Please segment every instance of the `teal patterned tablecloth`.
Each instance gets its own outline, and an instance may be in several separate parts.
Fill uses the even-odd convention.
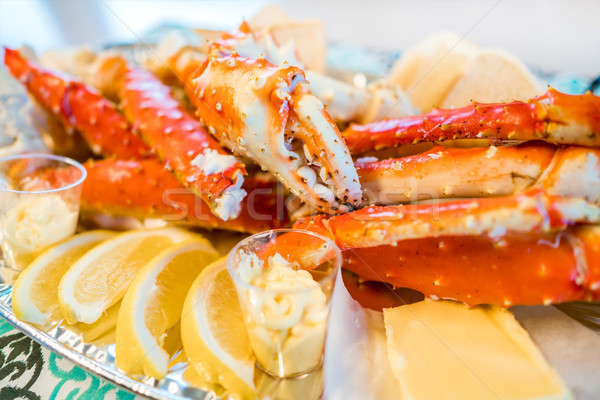
[[[19,399],[38,400],[133,400],[136,396],[115,386],[109,382],[95,376],[74,365],[71,361],[64,359],[43,347],[15,329],[5,321],[0,318],[0,399],[5,400]]]

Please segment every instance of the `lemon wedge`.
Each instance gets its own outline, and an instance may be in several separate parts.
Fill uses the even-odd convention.
[[[12,293],[12,306],[14,314],[19,320],[29,322],[43,327],[52,322],[58,322],[62,317],[59,310],[58,293],[58,286],[61,279],[70,266],[87,252],[101,242],[115,235],[111,231],[97,230],[83,233],[73,236],[47,249],[34,260],[19,276],[14,285]]]
[[[118,235],[97,246],[75,262],[63,276],[60,283],[58,297],[62,313],[68,323],[73,324],[79,322],[90,324],[96,321],[105,311],[109,307],[116,303],[124,296],[127,289],[138,272],[155,256],[168,247],[193,237],[193,233],[177,228],[162,228],[160,229],[132,230]]]
[[[138,273],[128,289],[122,302],[117,324],[116,337],[116,365],[129,374],[144,374],[160,379],[166,375],[169,358],[164,342],[167,331],[179,322],[186,295],[194,280],[207,265],[219,258],[219,254],[206,239],[198,238],[188,240],[168,248],[155,257]]]
[[[181,321],[183,346],[192,367],[205,380],[220,384],[231,394],[243,399],[256,397],[253,381],[255,361],[239,305],[235,288],[226,268],[226,256],[205,268],[192,285],[184,304]]]

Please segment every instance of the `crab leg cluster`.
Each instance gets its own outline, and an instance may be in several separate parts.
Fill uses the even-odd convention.
[[[600,99],[588,93],[579,96],[565,95],[550,89],[545,95],[529,101],[503,104],[474,105],[456,110],[437,110],[427,115],[385,121],[361,126],[353,125],[343,134],[353,154],[369,153],[376,156],[357,159],[356,164],[368,203],[383,206],[371,206],[340,216],[318,216],[296,223],[295,227],[323,233],[333,239],[345,250],[344,266],[358,274],[362,279],[384,281],[397,286],[415,289],[432,298],[453,298],[469,304],[491,303],[507,307],[516,304],[546,304],[577,300],[594,300],[600,298],[600,249],[597,244],[600,237],[598,206],[600,199],[600,152],[597,148],[600,129]],[[378,156],[391,147],[433,141],[433,148],[424,152],[399,158],[380,160]],[[444,147],[434,143],[453,139],[488,139],[473,143],[479,147]],[[432,201],[408,206],[386,205],[423,199]],[[468,198],[446,202],[440,198]]]
[[[144,74],[136,79],[134,72],[123,77],[133,75],[124,87],[129,111],[132,115],[132,123],[107,99],[99,92],[85,84],[44,68],[24,58],[18,51],[6,49],[5,62],[10,72],[21,81],[36,100],[62,123],[65,128],[79,131],[96,154],[117,159],[94,164],[103,166],[91,168],[83,193],[83,208],[89,211],[106,211],[113,215],[146,218],[172,214],[174,210],[156,190],[172,190],[185,199],[176,201],[185,204],[187,210],[195,210],[196,215],[181,217],[181,222],[203,227],[219,227],[225,229],[254,232],[279,226],[286,215],[263,208],[276,203],[274,186],[270,183],[257,185],[256,180],[247,185],[251,190],[260,189],[252,202],[258,206],[252,213],[263,217],[253,218],[248,214],[247,203],[242,202],[246,192],[243,186],[244,165],[228,154],[210,136],[206,135],[196,120],[185,114],[157,80]],[[200,181],[196,191],[208,206],[197,206],[198,202],[170,172],[174,169],[173,165],[178,167],[178,177],[189,186]],[[158,147],[171,149],[161,163],[154,154]],[[137,130],[143,131],[154,146],[150,148],[135,134]],[[230,168],[220,169],[212,164],[215,159],[228,161]],[[168,137],[171,132],[178,140],[166,146],[164,135]],[[204,167],[204,171],[215,170],[212,174],[202,174],[199,167]],[[218,224],[219,219],[230,219],[231,223]],[[209,209],[220,218],[205,215]]]
[[[180,223],[251,232],[282,226],[288,221],[273,193],[273,184],[246,177],[246,166],[253,163],[270,173],[314,215],[297,221],[293,227],[319,232],[333,239],[344,251],[344,265],[365,280],[377,280],[420,291],[431,298],[453,298],[471,305],[489,303],[502,306],[600,299],[600,123],[600,98],[591,94],[567,95],[550,88],[544,95],[525,101],[491,104],[474,103],[461,109],[433,111],[424,115],[387,119],[362,125],[351,124],[342,134],[323,103],[330,102],[338,122],[373,120],[368,115],[387,115],[381,108],[372,109],[369,98],[392,106],[399,98],[390,86],[366,97],[354,90],[353,100],[343,98],[347,86],[315,76],[322,88],[313,91],[299,61],[267,36],[259,38],[244,23],[237,32],[224,34],[206,49],[182,48],[166,60],[177,76],[197,114],[195,118],[171,95],[171,90],[148,71],[115,58],[108,61],[104,82],[115,82],[104,94],[119,101],[119,107],[83,84],[41,68],[9,50],[4,62],[39,102],[68,128],[81,131],[97,154],[119,158],[86,164],[90,177],[84,188],[84,211],[180,219]],[[298,252],[296,238],[284,235],[289,256],[327,257],[307,244]],[[328,98],[328,86],[337,87],[335,102]]]

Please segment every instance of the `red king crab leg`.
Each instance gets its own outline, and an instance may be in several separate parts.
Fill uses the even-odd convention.
[[[243,184],[250,194],[245,200],[239,218],[223,221],[213,215],[207,205],[198,197],[188,189],[181,185],[173,175],[165,170],[163,165],[155,159],[125,161],[113,159],[99,160],[84,163],[88,174],[82,189],[82,200],[81,209],[83,214],[107,214],[117,217],[132,217],[140,219],[153,218],[163,219],[172,223],[205,228],[214,228],[253,233],[285,226],[287,221],[284,208],[279,206],[276,189],[272,183],[250,178]],[[47,182],[68,178],[70,173],[78,171],[67,169],[47,170],[35,180],[36,187],[42,187]]]
[[[600,98],[589,92],[582,95],[566,95],[551,88],[543,95],[526,101],[515,101],[508,103],[487,104],[477,103],[462,108],[447,110],[436,110],[424,115],[384,120],[363,125],[352,124],[343,134],[350,150],[354,154],[400,145],[456,139],[481,139],[490,138],[499,141],[518,141],[541,140],[556,144],[571,144],[592,147],[600,147]]]
[[[341,213],[355,208],[361,201],[361,190],[357,174],[347,147],[339,131],[321,102],[311,93],[303,72],[298,68],[284,64],[280,67],[271,64],[262,58],[256,60],[241,57],[235,53],[221,58],[211,57],[190,81],[188,94],[197,108],[197,114],[208,128],[209,132],[217,137],[221,144],[238,154],[248,157],[273,174],[293,193],[307,203],[324,212],[331,213]]]
[[[592,262],[600,258],[600,248],[595,243],[600,235],[598,226],[572,226],[576,224],[598,223],[600,219],[600,208],[581,199],[556,197],[537,191],[517,196],[488,198],[406,206],[372,206],[339,216],[319,216],[299,221],[294,227],[320,233],[333,239],[344,252],[344,266],[367,279],[384,281],[394,285],[422,291],[426,296],[457,299],[471,305],[489,303],[507,306],[515,304],[538,304],[599,297],[600,265]]]
[[[10,73],[22,83],[33,97],[49,112],[57,117],[67,129],[75,129],[81,132],[95,154],[103,154],[109,156],[115,156],[122,159],[141,159],[151,156],[151,151],[139,138],[131,132],[130,126],[125,118],[112,103],[95,90],[82,83],[75,81],[71,78],[46,69],[33,62],[29,61],[21,55],[19,51],[6,48],[4,61]]]
[[[242,188],[243,177],[246,173],[243,163],[225,151],[215,139],[205,131],[198,121],[187,113],[171,95],[169,89],[148,71],[137,67],[126,67],[121,83],[121,107],[129,119],[134,122],[134,128],[164,163],[167,167],[173,171],[183,185],[189,188],[209,205],[215,215],[224,220],[235,218],[240,214],[242,201],[247,192]]]
[[[573,244],[578,232],[572,228],[558,234],[540,235],[506,236],[500,241],[484,236],[459,236],[403,240],[393,246],[389,245],[352,249],[344,252],[344,267],[356,273],[364,280],[382,281],[390,283],[397,287],[407,287],[419,291],[432,299],[447,298],[459,300],[469,305],[484,304],[495,304],[500,306],[548,304],[570,301],[600,299],[600,293],[597,288],[599,276],[596,268],[596,289],[586,282],[592,279],[592,271],[586,274],[581,266],[599,257],[600,251],[580,253],[581,248]]]
[[[550,194],[574,197],[582,197],[591,202],[600,203],[600,149],[571,146],[560,148],[538,142],[513,146],[465,148],[448,148],[439,146],[420,154],[394,159],[377,160],[366,157],[355,162],[363,188],[365,203],[383,205],[394,204],[426,199],[470,197],[505,196],[521,192],[534,186],[542,187]]]

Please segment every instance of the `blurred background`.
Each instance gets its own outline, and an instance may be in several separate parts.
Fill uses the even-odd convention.
[[[118,43],[135,41],[156,26],[168,23],[204,28],[233,29],[245,18],[250,18],[267,4],[276,3],[296,19],[316,18],[325,22],[328,38],[332,41],[370,47],[376,49],[398,51],[418,41],[428,34],[443,30],[450,30],[483,46],[504,48],[516,55],[533,68],[549,72],[565,72],[583,75],[592,78],[600,74],[600,0],[534,0],[528,1],[506,0],[456,0],[452,1],[380,0],[358,1],[278,0],[212,1],[94,0],[0,0],[0,44],[11,46],[30,45],[37,51],[72,45]]]

